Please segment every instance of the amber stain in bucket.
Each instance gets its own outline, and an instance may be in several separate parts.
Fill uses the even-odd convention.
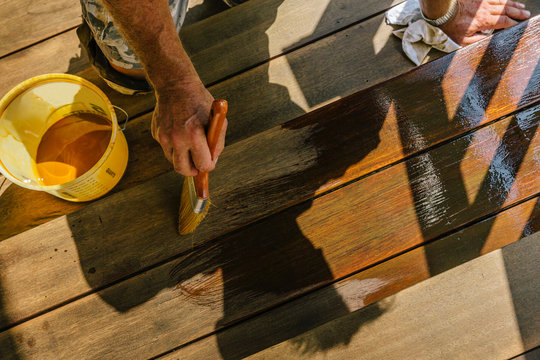
[[[82,175],[94,166],[104,154],[109,144],[112,132],[112,124],[107,118],[91,113],[81,113],[63,118],[50,127],[43,136],[38,147],[36,161],[37,170],[42,183],[47,186],[62,184],[73,180]]]

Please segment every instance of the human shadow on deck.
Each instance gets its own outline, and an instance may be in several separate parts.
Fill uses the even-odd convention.
[[[435,150],[414,156],[405,163],[416,214],[423,240],[427,242],[454,231],[458,228],[500,210],[503,206],[511,204],[509,197],[518,173],[538,129],[538,106],[518,113],[511,121],[503,136],[492,140],[500,142],[492,159],[486,154],[483,160],[491,162],[478,191],[470,201],[464,181],[467,175],[461,167],[474,138],[474,134],[468,135],[455,142],[455,146],[445,153]],[[378,110],[371,119],[377,119],[379,113],[390,115],[390,103],[395,110],[403,152],[406,157],[423,151],[440,141],[433,142],[434,138],[446,139],[478,126],[489,106],[501,106],[492,103],[493,97],[522,37],[527,24],[522,24],[520,28],[512,30],[512,37],[496,36],[491,38],[471,81],[467,85],[456,113],[450,117],[444,95],[449,89],[442,87],[441,80],[450,68],[444,67],[436,70],[441,76],[423,78],[412,76],[407,85],[397,89],[391,81],[386,87],[382,86],[380,99],[373,108]],[[468,245],[468,252],[454,257],[444,256],[452,252],[442,247],[426,246],[426,258],[429,274],[433,276],[482,255],[482,251],[495,222],[493,217],[484,222]],[[530,78],[522,79],[529,82],[522,99],[512,99],[513,103],[504,105],[520,108],[526,104],[525,98],[534,94],[540,80],[539,63]],[[538,216],[538,205],[523,229],[523,237],[538,229],[533,223]],[[303,69],[291,65],[302,88],[309,88],[309,81],[302,82]],[[304,95],[310,104],[317,104],[319,94],[306,91]],[[450,54],[446,59],[448,66],[454,54]],[[460,74],[460,69],[451,69],[452,74]],[[519,319],[520,307],[516,306],[516,313]],[[522,329],[522,337],[526,340],[528,336]],[[386,103],[388,108],[380,107]]]
[[[216,325],[216,337],[221,356],[225,359],[243,358],[291,338],[333,319],[350,314],[351,306],[331,284],[336,279],[322,251],[315,243],[324,243],[323,239],[311,239],[299,225],[298,219],[312,208],[314,193],[333,179],[339,179],[352,164],[359,162],[377,147],[384,117],[358,111],[357,104],[350,102],[333,112],[331,105],[323,111],[300,116],[304,112],[290,97],[286,87],[271,82],[269,64],[262,64],[258,70],[265,77],[250,96],[256,97],[255,102],[270,99],[279,104],[279,110],[298,118],[283,125],[283,129],[292,133],[283,136],[295,140],[290,143],[278,136],[274,141],[267,144],[273,151],[260,150],[260,163],[272,164],[271,157],[290,157],[290,159],[275,159],[268,173],[283,173],[274,177],[250,169],[250,174],[236,178],[239,187],[222,196],[220,203],[226,206],[216,211],[229,212],[240,211],[225,204],[244,204],[249,209],[248,202],[291,205],[286,199],[302,194],[305,201],[239,230],[209,246],[193,252],[178,263],[171,274],[178,283],[178,288],[188,301],[212,307],[223,307],[223,316]],[[337,81],[336,71],[326,61],[334,50],[330,47],[324,47],[325,55],[314,49],[310,56],[313,62],[301,69],[295,68],[296,60],[288,59],[309,105],[314,106],[348,94],[348,87],[332,87],[333,91],[325,91],[312,82],[323,79]],[[385,310],[375,305],[370,319],[359,321],[331,337],[311,338],[306,342],[296,344],[300,352],[311,354],[326,351],[333,347],[347,345],[360,327],[380,315]],[[258,313],[265,312],[313,290],[324,287],[324,297],[293,313],[288,305],[272,311],[275,315],[257,317],[254,321],[242,321]],[[319,21],[318,26],[336,21],[334,14],[344,3],[340,1],[330,1],[327,8]],[[374,99],[368,96],[360,108],[377,108],[376,104],[367,104]],[[387,56],[391,49],[385,48],[373,60]],[[362,289],[357,288],[356,302],[363,302]],[[231,120],[232,133],[240,132]],[[249,178],[251,173],[264,179]],[[310,87],[322,90],[315,94]],[[320,78],[312,77],[320,71]]]
[[[307,201],[245,228],[194,251],[180,262],[171,278],[163,271],[168,265],[153,269],[139,276],[131,277],[133,269],[139,270],[164,254],[174,254],[186,249],[179,241],[189,241],[188,237],[163,245],[160,240],[176,235],[178,203],[182,179],[174,174],[162,176],[163,182],[155,181],[155,199],[137,202],[136,193],[129,190],[113,195],[116,202],[99,201],[84,209],[67,216],[77,249],[82,271],[90,287],[98,290],[98,296],[122,314],[142,305],[162,291],[179,283],[179,290],[199,309],[201,318],[214,317],[208,310],[223,307],[223,316],[216,325],[218,343],[222,357],[226,359],[236,358],[254,353],[297,335],[332,319],[350,313],[349,307],[338,291],[331,286],[325,290],[325,300],[314,305],[309,314],[291,324],[252,329],[238,326],[235,337],[223,329],[255,314],[281,304],[307,292],[324,286],[334,281],[334,276],[321,250],[311,243],[299,227],[296,219],[311,207],[313,195],[318,188],[332,179],[340,177],[351,164],[359,161],[377,146],[382,121],[359,122],[358,114],[352,114],[338,126],[334,126],[328,117],[312,124],[302,124],[301,120],[283,128],[302,135],[298,143],[289,144],[294,149],[306,148],[310,157],[306,167],[292,168],[291,173],[249,186],[242,193],[242,187],[228,195],[249,202],[256,196],[259,202],[264,200],[266,195],[287,200],[285,193],[301,187]],[[304,110],[292,101],[287,88],[269,80],[269,63],[258,66],[257,91],[250,91],[260,102],[267,98],[275,101],[293,117],[303,114]],[[322,339],[301,345],[304,351],[315,352],[339,345],[347,344],[361,323],[355,328],[351,327],[332,340]],[[166,333],[165,326],[182,327],[181,319],[175,320],[164,314],[166,320],[152,319]],[[268,52],[268,37],[261,28],[258,49],[246,48],[246,51]],[[264,20],[269,27],[274,21],[280,2],[272,2],[273,9],[264,9],[274,17]],[[344,145],[347,149],[347,157],[336,159],[328,155],[340,152]],[[232,137],[242,129],[235,129],[233,111],[230,117]],[[269,158],[278,154],[261,149],[261,155]],[[121,279],[127,280],[102,290],[102,286]],[[319,96],[319,101],[329,100],[337,94]],[[120,256],[120,249],[129,249],[130,256]],[[290,160],[294,163],[298,162],[293,151]],[[328,135],[340,140],[328,142]],[[131,224],[129,233],[122,227]],[[356,146],[359,140],[364,146]],[[235,345],[241,340],[242,347]]]

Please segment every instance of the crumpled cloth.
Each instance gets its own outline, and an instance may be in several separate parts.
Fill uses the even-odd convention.
[[[385,13],[386,19],[386,23],[390,25],[400,25],[406,27],[393,31],[393,34],[402,39],[402,47],[407,57],[417,65],[420,65],[432,48],[448,53],[456,50],[462,47],[456,43],[439,28],[428,24],[423,18],[421,13],[419,0],[409,0],[392,8]]]

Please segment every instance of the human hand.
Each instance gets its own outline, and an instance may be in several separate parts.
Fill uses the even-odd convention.
[[[195,176],[200,172],[207,172],[214,169],[219,155],[224,147],[227,124],[226,118],[217,144],[214,159],[211,155],[206,137],[205,127],[208,123],[211,106],[214,99],[198,78],[189,81],[156,91],[157,104],[153,114],[152,123],[152,135],[160,144],[167,159],[173,164],[175,171],[186,176]]]
[[[530,16],[530,12],[525,9],[525,5],[521,3],[508,0],[458,0],[458,7],[456,16],[446,24],[439,27],[459,45],[467,45],[487,37],[479,32],[486,30],[507,28],[518,23],[516,20],[527,20]]]

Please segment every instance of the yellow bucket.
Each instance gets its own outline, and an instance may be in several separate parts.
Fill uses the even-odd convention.
[[[65,74],[48,74],[31,78],[17,85],[0,100],[0,172],[14,183],[26,188],[47,192],[63,199],[76,202],[93,200],[105,194],[113,188],[121,178],[126,168],[128,159],[128,149],[126,139],[119,127],[114,108],[107,97],[98,87],[86,80],[77,76]],[[73,180],[59,185],[44,185],[39,176],[36,164],[37,151],[42,137],[49,128],[64,117],[88,112],[106,118],[111,122],[112,131],[109,143],[104,153],[96,164],[86,172]]]

